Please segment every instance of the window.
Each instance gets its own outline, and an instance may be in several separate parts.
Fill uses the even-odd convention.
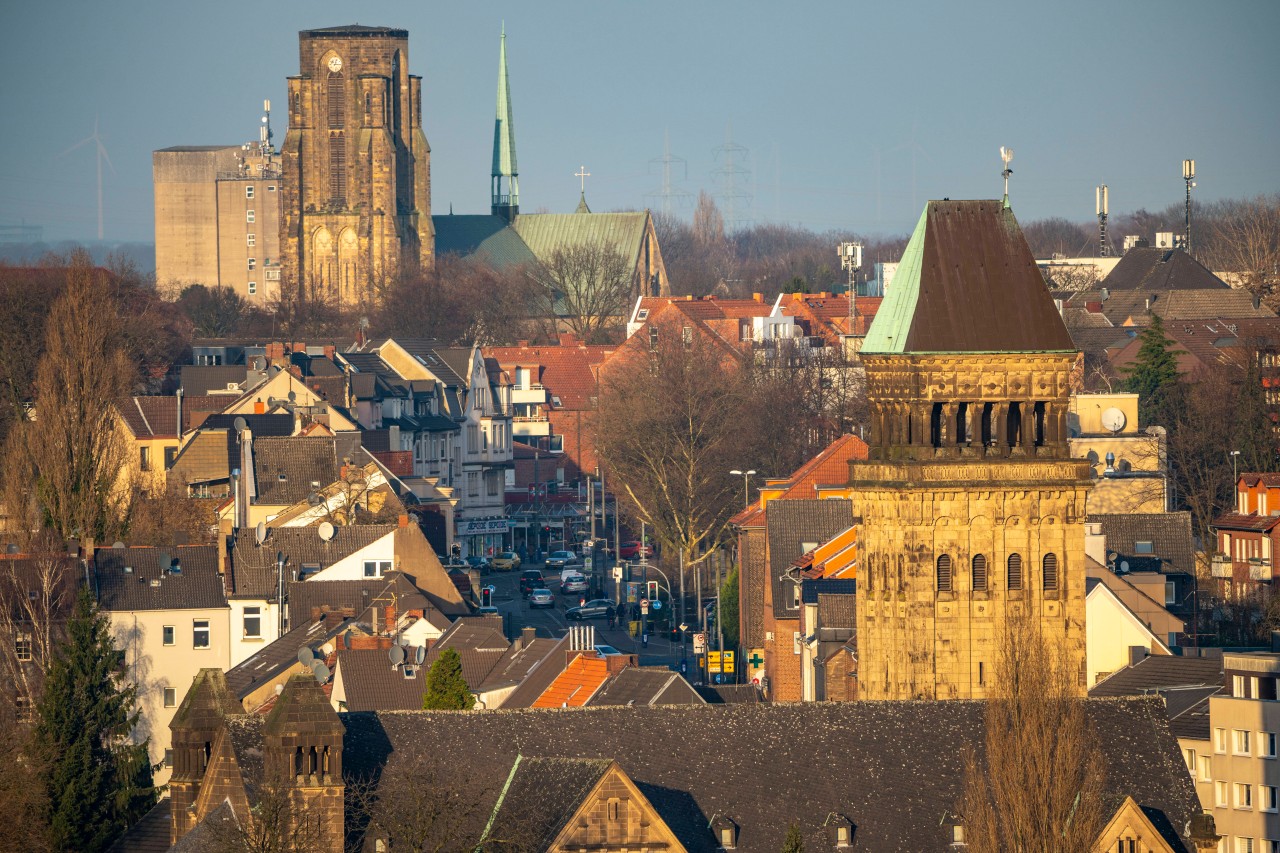
[[[1235,783],[1234,787],[1235,799],[1234,804],[1236,809],[1252,809],[1252,785],[1247,783]]]
[[[1232,696],[1235,698],[1246,698],[1245,689],[1245,681],[1243,676],[1239,675],[1233,675],[1232,680]]]
[[[267,189],[268,192],[272,192],[276,191],[276,186],[274,185],[268,185],[266,189]]]
[[[258,606],[246,606],[244,610],[243,621],[243,636],[246,638],[261,638],[261,608]]]
[[[174,447],[168,447],[164,449],[164,465],[166,470],[171,469],[176,458],[178,448]]]
[[[1176,603],[1176,586],[1174,581],[1165,581],[1165,605],[1172,605]]]
[[[30,722],[34,720],[34,708],[29,698],[22,696],[16,696],[15,701],[16,722]]]
[[[208,620],[193,620],[193,648],[200,649],[206,649],[210,647],[210,629]]]
[[[1220,753],[1225,753],[1227,749],[1226,730],[1223,728],[1214,728],[1214,744],[1215,752]]]
[[[144,446],[139,448],[140,456],[140,470],[145,472],[151,470],[151,462],[150,449],[151,448]]]
[[[254,196],[254,186],[250,184],[245,187],[245,197],[248,199],[252,199]]]
[[[246,223],[255,223],[255,211],[251,209],[246,210]]]
[[[256,269],[256,259],[251,257],[247,259],[247,270],[252,271]]]
[[[1044,556],[1042,563],[1043,567],[1043,588],[1046,590],[1058,590],[1058,561],[1056,555],[1052,553],[1049,553]]]
[[[1184,760],[1193,778],[1195,777],[1196,761],[1196,754],[1194,748],[1184,749]]]
[[[1251,732],[1246,730],[1234,730],[1234,742],[1233,746],[1235,755],[1251,755],[1250,745],[1251,737]]]
[[[1134,547],[1135,555],[1153,555],[1154,551],[1153,542],[1149,541],[1136,541]]]
[[[248,281],[248,293],[251,295],[256,294],[257,290],[257,285],[256,281]]]
[[[1259,751],[1260,757],[1271,759],[1276,758],[1276,734],[1272,732],[1259,732]]]
[[[1261,798],[1260,809],[1270,812],[1276,812],[1278,808],[1277,786],[1262,785],[1260,789]]]
[[[254,232],[249,232],[246,236],[246,244],[248,247],[252,247],[256,246],[256,236]]]
[[[651,351],[656,351],[658,347],[659,332],[656,326],[650,326],[649,331],[649,343]]]
[[[17,660],[22,661],[31,661],[33,658],[32,643],[32,635],[29,633],[17,633],[15,639],[15,652]]]
[[[162,642],[164,646],[171,646],[175,645],[175,626],[167,625],[162,627]]]
[[[171,687],[163,688],[163,707],[168,708],[176,707],[176,689]]]
[[[1215,806],[1220,807],[1226,807],[1228,804],[1228,794],[1229,792],[1228,783],[1224,781],[1215,781]]]
[[[1211,781],[1212,775],[1212,756],[1200,754],[1199,757],[1200,780],[1206,782]]]
[[[479,472],[467,472],[466,476],[467,482],[467,493],[469,497],[479,497],[480,493]]]
[[[1236,837],[1236,853],[1254,853],[1253,839],[1249,837]]]
[[[952,828],[952,844],[964,844],[965,839],[964,836],[964,827],[960,824],[955,824]]]
[[[978,591],[985,591],[987,588],[987,559],[983,554],[977,554],[972,559],[973,590]]]
[[[380,577],[385,573],[391,571],[392,565],[390,561],[364,561],[364,576],[368,578]]]
[[[684,326],[682,330],[682,340],[684,349],[688,350],[692,348],[693,340],[693,328],[690,326]]]
[[[166,749],[164,752],[164,757],[163,762],[165,767],[171,768],[173,765],[173,749]]]
[[[950,591],[952,587],[952,567],[951,556],[944,554],[937,557],[936,566],[937,591]]]
[[[796,583],[792,585],[792,589],[791,600],[788,606],[791,609],[799,609],[801,602],[801,589],[800,584]]]
[[[1020,555],[1015,553],[1010,555],[1007,560],[1008,574],[1008,590],[1022,590],[1022,559]]]

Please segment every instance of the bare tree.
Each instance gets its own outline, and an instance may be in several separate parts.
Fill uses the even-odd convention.
[[[128,527],[128,541],[134,545],[149,545],[158,546],[188,543],[192,544],[213,542],[216,522],[216,499],[190,497],[188,484],[171,472],[164,490],[154,494],[139,493],[133,500]]]
[[[474,850],[483,830],[493,796],[491,780],[463,779],[464,768],[454,768],[446,775],[441,768],[422,760],[392,765],[379,778],[349,780],[346,786],[347,811],[352,823],[364,828],[363,835],[382,841],[387,853],[461,853]]]
[[[539,287],[538,291],[540,308],[549,316],[561,320],[576,336],[585,341],[597,341],[607,329],[620,321],[633,293],[635,272],[631,262],[615,247],[599,243],[593,243],[558,249],[533,269],[532,274]]]
[[[298,791],[284,781],[266,780],[256,788],[255,799],[248,813],[222,817],[214,813],[204,820],[205,837],[201,849],[214,853],[310,853],[317,850],[332,849],[335,839],[328,838],[324,812],[306,802]]]
[[[1052,646],[1040,635],[1036,619],[1025,615],[1007,620],[1000,636],[991,692],[985,707],[984,750],[968,750],[965,759],[965,782],[959,810],[965,823],[965,841],[974,853],[995,853],[1008,850],[1065,853],[1092,849],[1107,820],[1102,800],[1106,768],[1085,712],[1078,672],[1061,650]]]
[[[129,449],[116,425],[114,402],[129,392],[136,372],[122,344],[122,324],[104,276],[81,262],[69,268],[66,289],[53,306],[47,323],[44,350],[34,382],[35,407],[32,418],[18,424],[8,438],[14,445],[8,455],[6,503],[12,507],[34,500],[46,524],[62,537],[78,536],[98,541],[122,530],[132,489],[121,481]]]
[[[1241,285],[1275,308],[1280,301],[1275,289],[1280,280],[1280,194],[1249,199],[1221,201],[1200,213],[1204,224],[1204,252],[1197,251],[1214,270],[1238,274]]]
[[[35,542],[28,555],[0,561],[0,657],[0,677],[8,689],[3,691],[12,702],[19,718],[35,708],[42,692],[44,676],[53,660],[55,652],[65,638],[65,623],[75,603],[78,575],[76,563],[52,537],[45,536]]]

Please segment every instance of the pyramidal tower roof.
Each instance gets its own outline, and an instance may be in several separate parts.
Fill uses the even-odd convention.
[[[864,354],[1032,352],[1066,352],[1076,350],[1012,211],[1000,200],[928,201],[861,349]]]
[[[505,40],[505,27],[501,36],[493,154],[492,177],[513,177],[518,174],[513,119],[509,87]]]

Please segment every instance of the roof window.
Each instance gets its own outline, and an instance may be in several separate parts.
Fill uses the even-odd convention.
[[[1134,550],[1136,555],[1154,555],[1154,546],[1152,541],[1136,541],[1134,545]]]

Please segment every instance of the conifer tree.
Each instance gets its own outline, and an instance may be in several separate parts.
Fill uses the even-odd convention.
[[[86,853],[103,850],[153,805],[156,797],[146,740],[138,745],[128,740],[141,714],[136,706],[136,687],[119,684],[117,677],[119,654],[112,642],[108,620],[99,610],[87,589],[82,589],[67,627],[68,640],[49,668],[30,750],[44,789],[45,816],[53,849]]]
[[[461,658],[455,649],[446,649],[432,665],[427,676],[426,689],[422,706],[424,710],[469,710],[474,706],[475,698],[462,676]]]
[[[1139,420],[1145,426],[1155,425],[1163,419],[1164,409],[1171,387],[1177,383],[1179,378],[1176,355],[1182,351],[1176,348],[1174,341],[1166,336],[1161,317],[1157,314],[1153,314],[1149,325],[1140,334],[1141,343],[1136,360],[1123,371],[1125,375],[1124,388],[1127,392],[1139,394]]]
[[[782,849],[782,853],[803,853],[804,849],[804,843],[802,834],[798,825],[793,822],[789,827]]]

